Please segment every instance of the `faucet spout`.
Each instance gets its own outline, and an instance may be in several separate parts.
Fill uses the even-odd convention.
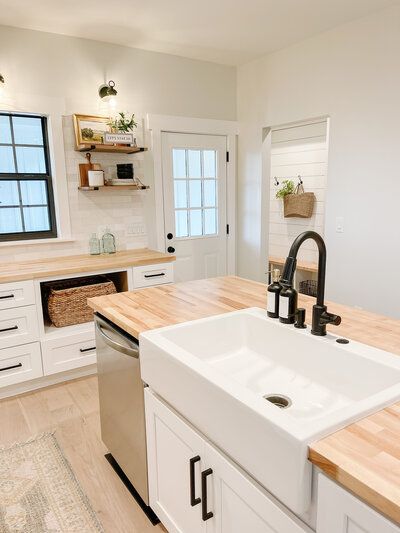
[[[313,307],[313,316],[311,333],[315,335],[322,336],[326,335],[326,324],[340,325],[341,321],[340,317],[327,312],[327,308],[324,303],[325,293],[326,259],[326,247],[323,238],[317,233],[313,231],[306,231],[298,236],[293,243],[290,249],[289,254],[286,260],[282,275],[281,284],[285,287],[292,287],[294,276],[296,269],[298,252],[301,246],[306,240],[311,239],[316,242],[318,249],[318,266],[317,289],[317,298],[316,303]]]

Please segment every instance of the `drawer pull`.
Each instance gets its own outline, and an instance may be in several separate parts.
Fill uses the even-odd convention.
[[[84,348],[80,348],[80,352],[82,353],[94,350],[96,349],[95,345],[94,347]]]
[[[0,333],[9,331],[16,330],[18,329],[18,325],[16,325],[11,327],[0,329]]]
[[[146,274],[145,273],[144,278],[152,278],[165,276],[165,275],[164,271],[163,273],[153,274]]]
[[[22,367],[22,363],[20,363],[10,366],[2,368],[0,368],[0,372]]]
[[[196,456],[191,458],[190,461],[190,503],[193,508],[197,504],[201,503],[201,498],[195,496],[195,464],[201,460],[200,456],[198,455]]]
[[[14,298],[14,294],[9,294],[11,295],[0,296],[0,300],[9,299],[10,299]]]
[[[206,521],[213,517],[213,512],[209,511],[208,510],[208,505],[207,482],[207,477],[213,474],[213,470],[209,467],[208,469],[202,472],[201,475],[202,498],[202,521]]]

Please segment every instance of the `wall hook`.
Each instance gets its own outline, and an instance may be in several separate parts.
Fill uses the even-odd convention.
[[[299,185],[302,185],[303,183],[301,176],[302,175],[299,175],[297,176],[299,181]]]
[[[275,186],[278,186],[279,185],[279,181],[278,181],[277,177],[274,177],[274,182]]]

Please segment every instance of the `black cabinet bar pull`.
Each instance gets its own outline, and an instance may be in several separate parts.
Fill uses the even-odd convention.
[[[196,456],[191,458],[190,461],[190,503],[192,507],[193,507],[201,502],[201,498],[199,497],[196,498],[195,493],[195,464],[201,460],[199,459],[201,459],[199,455]]]
[[[206,521],[213,517],[213,512],[207,510],[208,506],[207,495],[207,477],[213,473],[213,470],[210,468],[201,473],[202,500],[202,521]]]
[[[11,331],[13,330],[17,330],[18,328],[18,326],[16,325],[11,327],[0,329],[0,333],[3,332]]]
[[[80,348],[80,352],[82,353],[94,350],[96,349],[95,345],[94,347],[84,348]]]
[[[17,368],[22,367],[22,363],[20,363],[10,366],[2,368],[0,368],[0,372],[3,371],[5,371]]]
[[[0,296],[1,301],[2,300],[5,299],[9,299],[14,298],[14,294],[9,294],[11,295]]]
[[[160,277],[165,276],[165,273],[159,273],[155,274],[147,274],[149,275],[145,274],[144,276],[145,278],[149,278]]]

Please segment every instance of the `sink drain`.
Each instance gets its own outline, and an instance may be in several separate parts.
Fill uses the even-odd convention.
[[[286,409],[292,405],[292,401],[287,397],[283,395],[273,394],[269,394],[262,397],[271,403],[282,409]]]

